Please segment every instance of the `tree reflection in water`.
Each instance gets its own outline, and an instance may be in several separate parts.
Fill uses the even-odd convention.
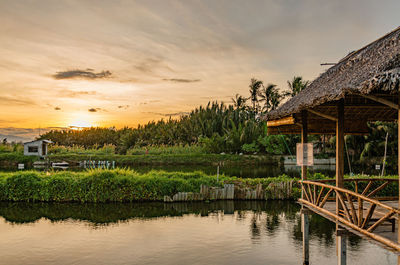
[[[103,203],[99,204],[89,203],[85,204],[73,203],[44,203],[0,202],[0,215],[8,222],[15,224],[21,224],[35,222],[41,218],[45,218],[53,222],[63,221],[69,219],[88,222],[94,228],[136,219],[145,220],[154,218],[182,216],[186,214],[193,214],[199,216],[215,215],[219,218],[224,215],[233,215],[238,222],[251,217],[250,237],[256,244],[264,233],[270,237],[276,236],[276,232],[281,228],[288,229],[293,239],[300,245],[302,241],[300,207],[297,203],[290,201],[218,201],[208,203],[203,202],[183,203],[156,203],[152,202],[132,203]],[[329,246],[335,243],[334,237],[335,227],[333,223],[313,213],[310,217],[310,236],[318,240],[322,244]],[[356,249],[361,240],[358,236],[349,236],[349,246]]]

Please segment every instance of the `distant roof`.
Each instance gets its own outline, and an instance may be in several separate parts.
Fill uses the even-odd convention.
[[[368,94],[378,91],[383,91],[386,93],[396,93],[399,88],[400,72],[400,27],[360,49],[349,54],[317,78],[306,88],[297,95],[286,102],[277,109],[270,112],[263,118],[267,120],[276,120],[328,102],[338,100],[351,93]]]
[[[54,143],[52,141],[43,139],[39,139],[41,140],[36,140],[28,142],[23,143],[26,144],[37,142]]]

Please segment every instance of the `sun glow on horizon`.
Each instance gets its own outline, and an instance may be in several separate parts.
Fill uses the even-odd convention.
[[[79,129],[86,128],[95,127],[99,126],[97,119],[93,114],[87,113],[77,112],[79,113],[72,113],[67,122],[67,127],[73,129]]]

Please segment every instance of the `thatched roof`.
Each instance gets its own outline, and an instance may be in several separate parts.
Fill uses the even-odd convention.
[[[286,102],[276,110],[269,112],[264,118],[269,121],[279,119],[294,114],[299,113],[303,110],[313,108],[321,105],[325,103],[335,101],[345,97],[345,95],[357,93],[359,94],[384,93],[388,94],[393,93],[398,93],[400,77],[400,27],[395,30],[387,34],[379,39],[356,51],[351,53],[341,60],[335,65],[322,74],[316,79],[305,89],[297,95]]]

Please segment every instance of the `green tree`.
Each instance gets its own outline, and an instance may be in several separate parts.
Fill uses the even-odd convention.
[[[252,100],[253,110],[254,112],[258,112],[258,97],[261,86],[262,88],[263,82],[252,77],[251,82],[249,86],[250,98],[251,102]]]
[[[262,108],[262,111],[266,113],[277,108],[280,102],[281,98],[282,97],[277,88],[276,85],[272,84],[268,84],[267,86],[263,86],[263,87],[260,91],[259,95],[261,99],[260,98],[260,102],[264,102],[264,104]]]
[[[238,94],[236,94],[234,99],[233,97],[232,100],[233,104],[236,109],[241,109],[245,107],[246,105],[247,98],[244,97]]]
[[[298,94],[298,93],[304,89],[309,85],[309,81],[307,81],[303,80],[303,78],[299,76],[294,76],[292,80],[290,82],[288,79],[287,83],[289,88],[289,90],[284,92],[284,96],[288,96],[293,97]]]

